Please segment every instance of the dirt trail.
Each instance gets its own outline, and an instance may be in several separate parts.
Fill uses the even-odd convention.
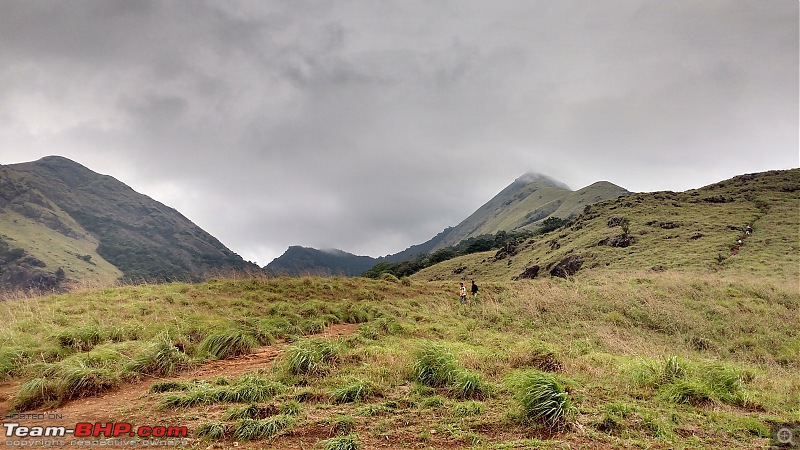
[[[40,420],[24,418],[18,421],[24,425],[72,426],[77,422],[128,422],[140,425],[152,425],[167,418],[174,416],[174,411],[159,412],[151,402],[143,398],[154,381],[204,379],[220,376],[234,378],[245,373],[263,368],[268,369],[276,358],[285,350],[286,344],[282,342],[261,348],[254,353],[224,360],[208,362],[175,376],[160,378],[153,377],[134,382],[124,383],[116,389],[97,396],[68,401],[49,411],[31,411],[26,413],[52,415],[61,418]],[[11,409],[13,397],[21,383],[17,380],[0,384],[0,414],[5,417]],[[357,324],[337,324],[331,326],[321,333],[311,336],[331,339],[350,335],[356,330]]]

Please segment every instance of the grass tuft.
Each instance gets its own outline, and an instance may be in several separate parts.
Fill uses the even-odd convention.
[[[361,448],[361,445],[356,435],[351,434],[346,436],[340,436],[334,437],[324,441],[324,450],[357,450]]]
[[[491,397],[494,391],[494,386],[484,380],[482,374],[465,370],[461,370],[454,376],[450,390],[451,394],[457,398],[468,399],[485,399]]]
[[[213,421],[207,422],[199,426],[196,432],[198,437],[208,440],[220,440],[224,439],[227,431],[227,427],[225,423],[218,421]]]
[[[88,351],[103,340],[103,330],[97,325],[89,325],[77,328],[68,328],[60,332],[56,335],[56,339],[62,347],[72,348],[79,351]]]
[[[161,376],[169,376],[184,370],[189,364],[189,357],[177,348],[169,339],[168,335],[163,335],[146,350],[137,356],[125,366],[125,371],[142,375]]]
[[[374,385],[369,381],[357,378],[345,384],[332,390],[331,395],[332,400],[336,403],[344,403],[361,402],[374,396],[376,392]]]
[[[262,420],[246,419],[240,420],[234,427],[232,437],[236,440],[256,440],[273,437],[286,430],[291,428],[294,423],[293,417],[283,414],[279,414]]]
[[[563,368],[563,364],[557,351],[550,345],[541,341],[533,340],[527,345],[523,347],[522,351],[512,356],[511,362],[511,366],[516,368],[527,367],[532,367],[545,372],[560,372]]]
[[[18,391],[14,399],[13,405],[16,410],[24,411],[54,403],[58,398],[54,384],[52,381],[45,378],[34,378],[23,384]]]
[[[301,340],[290,347],[287,351],[286,367],[289,373],[296,375],[308,375],[321,374],[327,372],[329,363],[335,359],[340,350],[340,345],[329,341],[318,339],[311,339],[307,340]]]
[[[429,341],[424,341],[419,346],[415,354],[415,360],[411,371],[412,379],[424,385],[432,387],[446,387],[454,380],[458,373],[460,368],[456,357],[443,346]]]
[[[252,334],[244,330],[231,328],[212,333],[200,343],[198,350],[201,354],[206,354],[215,359],[224,359],[250,353],[258,346],[258,342]]]
[[[572,403],[567,392],[557,378],[551,374],[535,371],[527,371],[517,374],[513,382],[516,399],[520,402],[526,418],[550,427],[561,427],[573,420],[577,412],[577,408]]]
[[[171,381],[157,381],[159,382],[154,382],[149,390],[150,393],[162,393],[178,391],[186,391],[191,389],[191,385],[183,382]]]

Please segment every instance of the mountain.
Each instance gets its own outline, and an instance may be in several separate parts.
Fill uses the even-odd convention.
[[[284,254],[263,268],[269,272],[294,276],[310,274],[357,275],[381,262],[399,262],[411,259],[421,254],[428,254],[440,249],[454,246],[463,240],[504,231],[535,231],[549,216],[567,219],[575,216],[587,206],[596,202],[629,194],[627,190],[606,181],[598,182],[577,191],[571,191],[567,185],[541,174],[527,173],[517,179],[458,225],[444,230],[431,239],[421,244],[414,245],[400,252],[377,258],[358,256],[340,250],[324,251],[301,247],[290,247]]]
[[[110,176],[98,174],[71,160],[56,156],[49,156],[33,162],[0,166],[0,289],[24,288],[53,289],[70,282],[107,283],[122,278],[141,280],[196,280],[213,271],[232,269],[259,269],[253,264],[247,262],[177,211],[134,190]]]
[[[372,267],[377,259],[367,256],[359,256],[335,249],[323,250],[298,246],[290,246],[285,253],[263,268],[267,273],[275,275],[302,276],[308,275],[321,276],[332,276],[336,275],[351,276],[357,276]]]
[[[360,256],[337,249],[321,250],[298,246],[290,246],[285,253],[271,262],[262,269],[269,274],[291,276],[319,275],[326,276],[356,276],[360,275],[377,264],[384,262],[399,262],[414,258],[420,254],[428,254],[452,228],[448,228],[430,240],[422,244],[413,245],[400,252],[377,258],[366,256]]]
[[[571,191],[567,185],[540,174],[528,173],[517,179],[449,232],[432,250],[436,250],[456,245],[464,239],[505,231],[534,230],[547,218],[552,217],[567,219],[576,215],[587,205],[629,194],[627,190],[606,181],[598,182],[577,191]]]
[[[458,257],[421,270],[413,277],[429,280],[502,280],[569,275],[575,272],[603,268],[623,270],[664,270],[722,272],[735,276],[756,277],[768,275],[796,281],[800,278],[800,169],[742,175],[704,187],[677,193],[671,191],[635,194],[594,204],[584,208],[571,224],[549,233],[524,240],[510,253],[484,252]],[[753,227],[748,235],[747,226]]]

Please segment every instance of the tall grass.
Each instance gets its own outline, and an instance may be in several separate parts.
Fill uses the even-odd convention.
[[[359,450],[361,447],[361,445],[357,435],[351,434],[350,435],[333,437],[324,441],[324,450]]]
[[[189,364],[189,357],[177,348],[170,339],[168,334],[163,334],[143,352],[138,355],[125,366],[125,371],[136,374],[158,376],[169,376],[184,370]]]
[[[424,341],[419,344],[414,356],[414,363],[411,369],[411,375],[413,380],[430,387],[446,387],[455,379],[460,369],[459,363],[455,356],[445,346],[429,341]]]
[[[294,418],[291,416],[280,414],[261,420],[247,419],[243,419],[237,422],[233,429],[232,437],[236,440],[243,440],[245,441],[256,440],[273,437],[286,430],[290,429],[294,423]]]
[[[573,420],[577,413],[577,409],[573,404],[568,393],[560,382],[554,375],[537,371],[529,370],[514,374],[509,382],[514,392],[514,396],[520,404],[526,418],[550,427],[563,427]]]
[[[331,393],[331,399],[336,403],[341,403],[362,402],[374,396],[377,390],[372,382],[359,378],[355,378],[340,386],[333,389]]]
[[[255,375],[248,374],[236,379],[233,383],[221,385],[213,385],[206,383],[200,383],[188,386],[180,391],[169,391],[162,397],[161,404],[162,408],[185,408],[204,404],[227,403],[258,403],[270,400],[275,396],[286,392],[288,388],[279,382]]]
[[[233,328],[229,328],[223,330],[215,331],[203,340],[200,344],[198,350],[202,354],[206,354],[215,359],[224,359],[250,353],[259,345],[258,340],[249,332],[245,330]]]
[[[288,372],[295,375],[309,375],[325,373],[328,369],[330,364],[334,361],[341,349],[342,344],[320,339],[303,339],[288,348],[285,362]]]

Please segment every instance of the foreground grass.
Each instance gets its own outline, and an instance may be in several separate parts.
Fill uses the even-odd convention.
[[[408,286],[390,281],[330,278],[217,280],[204,283],[107,289],[2,303],[0,311],[7,319],[0,327],[0,375],[24,382],[15,399],[17,409],[48,407],[70,398],[101,393],[126,380],[151,375],[169,375],[206,360],[232,357],[285,338],[285,353],[271,368],[236,379],[152,384],[153,414],[188,424],[199,440],[293,441],[321,429],[318,448],[370,448],[378,441],[414,447],[543,448],[592,442],[615,446],[687,448],[707,447],[750,448],[768,443],[770,423],[800,419],[800,296],[793,281],[737,280],[668,273],[606,274],[598,277],[483,285],[477,302],[460,307],[450,285],[418,282]],[[331,323],[360,323],[358,331],[340,342],[303,338]]]

